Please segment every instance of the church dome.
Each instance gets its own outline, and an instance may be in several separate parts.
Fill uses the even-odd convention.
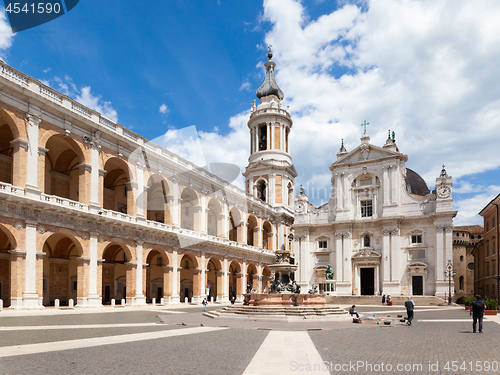
[[[430,193],[430,191],[426,184],[426,183],[422,177],[411,169],[407,168],[405,180],[406,184],[406,189],[408,193],[421,196],[425,196]]]
[[[284,94],[278,86],[275,80],[274,73],[274,67],[277,65],[271,60],[272,54],[269,50],[268,55],[269,61],[265,64],[266,70],[266,75],[264,83],[260,86],[255,95],[260,99],[267,96],[274,95],[278,97],[281,101],[284,97]]]

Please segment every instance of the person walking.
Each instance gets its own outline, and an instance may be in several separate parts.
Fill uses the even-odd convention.
[[[204,311],[206,312],[206,308],[207,304],[208,303],[206,298],[205,297],[202,303],[204,307]]]
[[[406,302],[405,300],[405,305],[407,312],[408,319],[407,320],[407,325],[410,326],[411,326],[414,315],[414,310],[415,304],[413,300],[412,300],[410,296],[408,296]]]
[[[386,299],[385,293],[382,297],[382,304],[385,305]]]
[[[471,306],[470,315],[472,315],[473,319],[473,333],[476,333],[477,323],[479,320],[479,333],[482,333],[484,312],[486,306],[483,300],[481,300],[481,296],[480,295],[476,295],[476,300],[472,302]]]

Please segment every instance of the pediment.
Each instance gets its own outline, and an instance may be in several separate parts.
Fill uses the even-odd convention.
[[[352,257],[353,258],[374,258],[379,259],[381,258],[381,254],[371,248],[362,248],[361,250],[355,253]]]
[[[397,158],[406,157],[403,154],[376,146],[371,144],[364,143],[359,146],[350,152],[344,155],[343,157],[332,164],[331,167],[339,165],[356,163],[372,161],[389,158]]]

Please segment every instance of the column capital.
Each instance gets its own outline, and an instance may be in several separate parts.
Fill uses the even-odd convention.
[[[19,138],[10,142],[10,144],[14,147],[18,146],[21,147],[25,148],[27,151],[29,147],[29,142],[23,139]]]
[[[32,113],[28,113],[27,112],[26,117],[30,126],[33,126],[38,127],[41,121],[41,119],[39,116],[39,115]]]

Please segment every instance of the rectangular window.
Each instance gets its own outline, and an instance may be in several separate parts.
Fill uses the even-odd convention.
[[[372,201],[371,200],[367,200],[365,201],[361,201],[361,217],[372,217],[373,211],[372,205]]]
[[[411,238],[411,243],[414,244],[421,244],[422,242],[422,235],[412,235]]]
[[[425,249],[419,249],[417,250],[409,250],[409,260],[425,259]]]
[[[327,247],[327,241],[325,240],[320,240],[322,241],[318,241],[318,247],[321,249],[326,249]]]

